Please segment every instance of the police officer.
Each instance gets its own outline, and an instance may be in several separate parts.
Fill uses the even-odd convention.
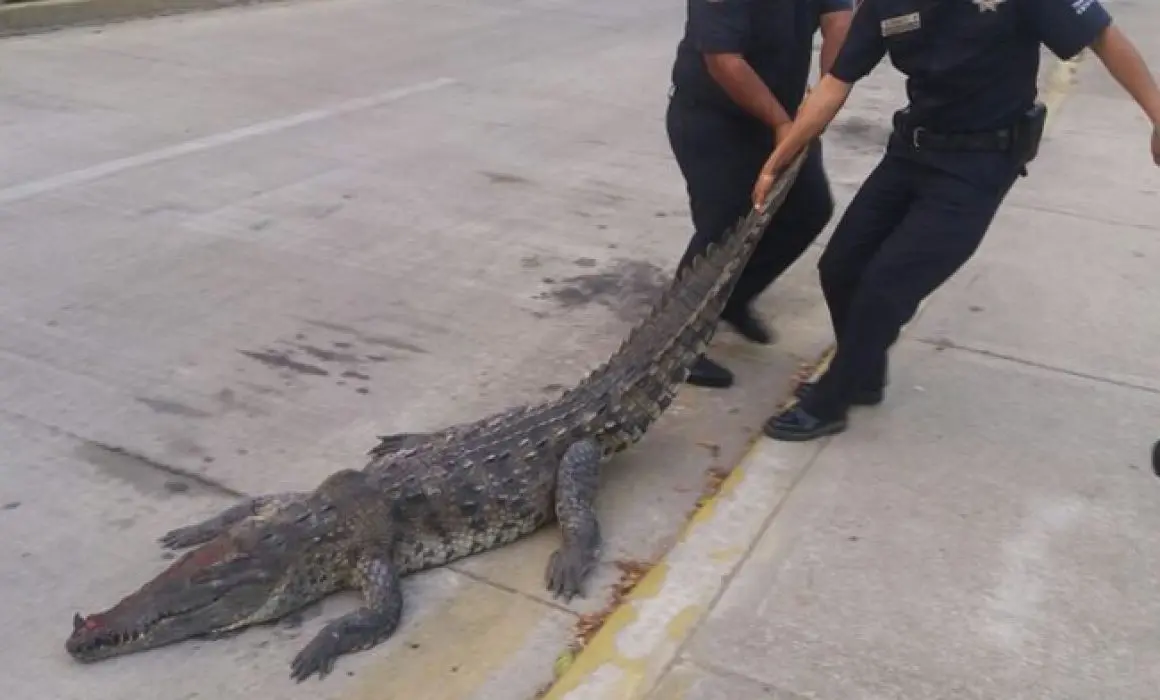
[[[753,184],[779,133],[785,134],[804,95],[812,61],[814,35],[822,29],[820,72],[828,71],[849,26],[852,0],[688,0],[686,31],[679,44],[672,70],[673,86],[666,115],[666,127],[673,152],[685,181],[695,231],[678,266],[679,272],[748,212]],[[833,202],[819,147],[813,146],[797,178],[729,298],[721,318],[751,342],[773,343],[773,333],[751,311],[750,303],[802,254],[828,223],[833,213]],[[727,387],[734,381],[731,371],[705,357],[700,357],[687,381],[698,386]]]
[[[887,382],[887,353],[923,298],[938,288],[973,255],[1007,192],[1037,151],[1046,109],[1035,98],[1041,44],[1066,61],[1088,46],[1152,122],[1151,156],[1160,166],[1160,93],[1144,61],[1097,0],[862,0],[854,15],[848,37],[831,70],[806,101],[792,129],[773,151],[753,189],[753,205],[761,207],[774,179],[796,153],[825,129],[844,103],[854,83],[871,72],[886,54],[908,80],[909,106],[895,115],[893,132],[884,155],[847,208],[819,262],[820,279],[838,343],[829,368],[818,381],[800,388],[798,404],[765,422],[764,433],[778,440],[807,440],[844,430],[849,406],[880,403]]]

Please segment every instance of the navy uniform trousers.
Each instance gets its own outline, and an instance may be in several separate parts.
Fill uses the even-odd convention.
[[[887,354],[903,328],[913,317],[921,301],[952,276],[975,253],[1007,193],[1019,175],[1019,165],[1006,153],[925,153],[918,159],[895,141],[848,206],[819,261],[820,280],[836,338],[836,352],[826,373],[801,401],[801,407],[821,421],[841,417],[855,395],[883,390],[887,382]]]
[[[675,95],[670,101],[666,114],[666,126],[671,147],[686,184],[695,231],[678,266],[681,271],[712,242],[719,241],[724,234],[752,209],[751,193],[757,178],[774,145],[773,131],[758,121],[708,106],[688,102]],[[833,215],[834,205],[830,187],[824,171],[820,147],[814,146],[786,198],[775,214],[727,302],[726,315],[749,304],[791,265],[795,262],[824,229]]]

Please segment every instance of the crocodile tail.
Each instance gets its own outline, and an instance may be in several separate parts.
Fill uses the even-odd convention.
[[[627,411],[636,406],[647,414],[630,421],[628,415],[620,417],[619,423],[637,424],[633,432],[640,432],[666,408],[678,388],[685,380],[694,362],[704,351],[715,333],[720,313],[774,214],[784,201],[800,170],[806,154],[804,149],[780,177],[763,208],[753,210],[741,218],[716,244],[712,244],[674,277],[648,315],[635,326],[613,356],[590,374],[578,389],[590,394],[613,391],[630,400],[621,401]]]

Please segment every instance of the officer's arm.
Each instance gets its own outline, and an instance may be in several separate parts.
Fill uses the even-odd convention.
[[[1160,91],[1148,67],[1132,42],[1116,26],[1108,26],[1091,45],[1091,49],[1100,59],[1112,76],[1138,104],[1152,122],[1154,129],[1160,129]]]
[[[848,35],[829,73],[823,76],[816,89],[811,92],[802,105],[792,127],[765,163],[753,190],[753,204],[761,207],[775,179],[793,159],[796,154],[823,131],[835,117],[849,96],[854,83],[871,72],[886,54],[886,47],[876,13],[875,0],[862,0],[854,11]]]
[[[811,92],[801,107],[793,127],[777,150],[784,153],[786,165],[795,153],[823,132],[842,107],[851,92],[853,84],[872,71],[885,55],[886,48],[875,13],[874,0],[863,0],[853,14],[847,38],[841,47],[830,71],[822,77],[816,89]]]
[[[1109,72],[1137,102],[1155,125],[1160,125],[1160,97],[1156,84],[1142,58],[1125,35],[1113,26],[1111,16],[1098,0],[1021,0],[1021,10],[1044,44],[1062,60],[1068,60],[1079,54],[1084,48],[1090,48],[1101,60]]]
[[[820,11],[820,30],[822,37],[822,42],[819,58],[819,73],[823,76],[830,72],[838,53],[846,38],[852,20],[852,0],[822,0]]]
[[[792,120],[788,113],[745,59],[740,54],[722,53],[705,53],[705,60],[709,73],[722,87],[734,102],[751,114],[775,130],[789,125]]]
[[[703,54],[708,72],[721,86],[734,102],[774,130],[792,123],[789,115],[742,55],[749,32],[750,0],[691,0],[689,4],[689,33],[692,45]]]

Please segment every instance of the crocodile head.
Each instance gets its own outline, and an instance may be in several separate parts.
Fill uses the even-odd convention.
[[[246,521],[189,552],[136,591],[102,613],[74,616],[72,632],[66,642],[66,650],[75,660],[90,662],[150,649],[193,638],[214,638],[254,624],[274,620],[337,589],[342,578],[344,549],[335,537],[325,535],[328,509],[300,504],[270,517]]]

